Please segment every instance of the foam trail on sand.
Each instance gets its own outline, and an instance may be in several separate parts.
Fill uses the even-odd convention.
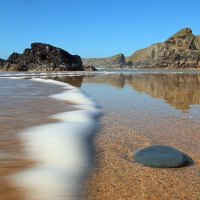
[[[50,80],[34,79],[32,80],[56,84],[63,86],[67,90],[61,94],[50,96],[55,99],[70,101],[77,104],[77,107],[81,110],[60,113],[49,117],[59,120],[58,121],[50,124],[37,126],[23,131],[20,134],[25,145],[25,150],[28,158],[36,162],[36,164],[30,168],[17,173],[11,176],[11,177],[14,182],[28,191],[28,199],[35,200],[70,200],[81,199],[82,181],[89,171],[91,167],[92,163],[89,141],[95,132],[98,126],[98,122],[97,118],[101,115],[101,109],[98,108],[97,104],[88,98],[78,89],[68,84]]]

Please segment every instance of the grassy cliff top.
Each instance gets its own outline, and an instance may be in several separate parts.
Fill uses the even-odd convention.
[[[166,40],[166,41],[170,40],[174,38],[178,38],[191,37],[195,37],[195,35],[193,34],[191,29],[189,28],[184,28],[182,29],[176,33]]]
[[[120,53],[119,54],[105,58],[84,58],[82,59],[83,63],[83,64],[87,65],[100,66],[109,66],[113,65],[118,64],[120,65],[125,64],[125,59],[124,54]]]

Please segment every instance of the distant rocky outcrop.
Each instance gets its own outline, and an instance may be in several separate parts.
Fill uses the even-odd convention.
[[[124,54],[119,54],[106,58],[86,58],[82,59],[77,55],[72,55],[65,51],[60,48],[54,47],[48,44],[36,43],[31,44],[31,49],[25,49],[23,54],[14,53],[10,55],[7,61],[0,59],[0,70],[7,71],[76,71],[80,71],[97,70],[94,68],[148,68],[153,69],[153,68],[176,69],[200,68],[200,35],[195,36],[190,28],[184,28],[163,42],[154,44],[149,47],[135,51],[131,56],[125,57]]]
[[[0,58],[0,68],[2,68],[6,61],[6,60]]]
[[[77,55],[72,55],[70,54],[66,51],[60,48],[58,48],[48,44],[38,43],[32,43],[31,45],[31,49],[25,49],[23,53],[23,54],[14,53],[10,55],[10,56],[6,62],[4,62],[2,69],[4,71],[83,71],[84,69],[82,62],[81,57]]]
[[[138,50],[131,55],[125,58],[123,54],[120,54],[106,58],[92,58],[82,59],[84,65],[92,65],[96,67],[103,68],[125,68],[129,67],[136,68],[156,68],[177,69],[196,68],[200,68],[200,35],[197,36],[193,35],[191,28],[184,28],[169,38],[164,42],[154,44],[149,47],[142,49]]]
[[[132,65],[138,68],[162,68],[175,69],[196,68],[200,68],[200,36],[196,36],[192,34],[192,30],[189,28],[184,28],[166,40],[165,42],[161,43],[154,44],[149,47],[136,51],[135,53],[128,57],[126,57],[126,60],[127,64]]]
[[[126,67],[125,56],[122,54],[118,54],[107,58],[83,58],[82,60],[84,65],[91,65],[95,67],[104,68],[121,68]]]
[[[83,65],[84,72],[85,71],[96,71],[98,70],[94,67],[90,65]]]

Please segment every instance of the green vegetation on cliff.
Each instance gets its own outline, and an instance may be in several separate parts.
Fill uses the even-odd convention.
[[[84,65],[91,65],[95,67],[100,67],[115,68],[119,68],[125,66],[126,64],[124,55],[120,53],[121,54],[119,54],[112,56],[111,56],[107,58],[88,58],[82,59]]]
[[[128,57],[126,57],[126,61],[130,66],[131,64],[135,67],[140,68],[162,68],[175,69],[196,68],[200,68],[200,36],[195,36],[190,28],[184,28],[179,31],[170,37],[165,41],[161,43],[154,44],[149,47],[142,49],[138,50]]]
[[[134,52],[135,53],[130,56],[126,57],[126,59],[125,59],[127,64],[132,65],[132,61],[133,62],[137,61],[140,57],[140,55],[144,53],[148,48],[149,47],[142,49],[140,49]]]

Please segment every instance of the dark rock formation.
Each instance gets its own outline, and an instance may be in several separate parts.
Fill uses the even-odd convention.
[[[6,62],[6,60],[0,58],[0,69],[3,67]]]
[[[175,69],[196,68],[200,68],[200,36],[196,36],[192,34],[192,30],[189,28],[184,28],[172,36],[164,42],[151,45],[150,47],[146,48],[136,51],[133,55],[126,58],[126,62],[130,65],[132,65],[139,68],[164,68]]]
[[[84,65],[91,65],[95,67],[104,68],[121,68],[126,67],[126,65],[125,58],[123,54],[119,54],[106,58],[88,58],[82,59]]]
[[[12,53],[5,64],[4,62],[3,71],[78,71],[84,71],[81,58],[77,55],[72,55],[65,51],[60,48],[57,48],[48,44],[38,43],[32,43],[31,45],[31,49],[25,49],[22,55],[17,53]]]
[[[176,149],[168,146],[156,145],[155,146],[151,146],[137,151],[133,156],[135,160],[139,163],[141,163],[147,166],[161,168],[171,168],[180,167],[188,165],[191,161],[189,157],[185,155]]]
[[[98,70],[94,67],[90,65],[83,65],[84,72],[85,71],[96,71]]]

